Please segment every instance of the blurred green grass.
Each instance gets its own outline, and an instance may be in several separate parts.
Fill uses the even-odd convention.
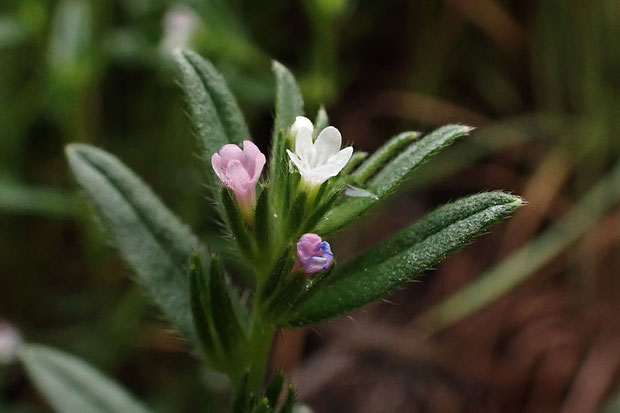
[[[108,250],[105,238],[87,211],[68,175],[62,151],[66,142],[89,142],[115,153],[149,182],[171,208],[206,237],[211,237],[216,226],[207,218],[208,202],[203,198],[201,165],[168,55],[169,47],[187,45],[213,60],[226,77],[248,118],[257,143],[266,149],[272,117],[273,85],[269,70],[270,58],[284,61],[298,76],[311,113],[324,102],[334,121],[363,149],[374,149],[397,129],[426,128],[451,121],[473,122],[480,130],[474,138],[448,151],[419,172],[411,188],[422,192],[476,163],[518,148],[526,148],[512,164],[527,177],[541,159],[560,148],[567,156],[567,177],[561,189],[571,205],[609,172],[620,151],[620,50],[620,4],[616,1],[474,1],[364,2],[317,0],[302,2],[186,1],[5,0],[0,7],[0,316],[17,324],[31,340],[45,342],[73,351],[122,379],[138,395],[163,411],[183,410],[197,402],[209,403],[218,398],[219,380],[196,370],[180,344],[159,330],[164,325],[129,280],[129,270]],[[41,407],[39,400],[0,383],[0,397],[16,411]],[[591,269],[582,268],[580,285],[587,284]],[[522,241],[535,245],[536,237]]]

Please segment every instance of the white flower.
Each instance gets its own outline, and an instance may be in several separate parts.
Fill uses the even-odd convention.
[[[311,121],[307,117],[298,116],[290,129],[290,134],[295,142],[295,153],[287,149],[287,153],[301,175],[304,183],[312,187],[320,185],[328,179],[337,175],[341,171],[351,158],[354,149],[350,146],[340,150],[342,138],[340,132],[335,127],[329,126],[322,130],[314,143],[312,139],[314,127]]]

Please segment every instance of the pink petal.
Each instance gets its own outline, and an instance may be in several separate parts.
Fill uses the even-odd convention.
[[[226,183],[226,177],[223,170],[222,165],[222,160],[219,154],[217,153],[216,153],[212,156],[211,160],[212,166],[216,174],[222,182]]]
[[[229,162],[227,169],[225,170],[227,179],[226,185],[233,189],[238,195],[245,195],[248,191],[248,184],[250,177],[243,165],[239,160],[234,159]]]
[[[254,170],[249,172],[253,173],[252,174],[250,181],[255,185],[258,181],[260,177],[263,168],[266,162],[266,158],[264,154],[260,153],[259,153],[254,162]]]
[[[233,160],[237,160],[243,162],[244,158],[244,154],[242,150],[238,145],[232,144],[226,144],[220,149],[219,154],[222,159],[222,165],[224,170],[227,169],[229,162]]]

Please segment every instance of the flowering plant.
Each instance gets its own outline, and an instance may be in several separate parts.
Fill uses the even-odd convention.
[[[395,192],[419,165],[472,129],[462,125],[446,125],[424,136],[410,131],[393,137],[371,156],[342,145],[341,133],[328,122],[327,114],[321,108],[314,123],[304,116],[303,100],[293,76],[281,63],[272,64],[277,86],[274,128],[269,162],[253,141],[240,111],[221,74],[207,61],[191,51],[180,50],[174,55],[197,135],[206,163],[206,184],[215,205],[216,218],[223,223],[224,232],[217,242],[206,245],[165,206],[154,193],[116,157],[89,145],[70,144],[66,151],[71,169],[122,256],[134,270],[138,282],[180,333],[210,367],[227,375],[234,391],[231,408],[235,412],[292,412],[296,394],[291,386],[283,392],[284,376],[276,372],[264,387],[271,344],[277,328],[306,326],[341,315],[380,298],[398,288],[467,243],[492,224],[508,216],[522,203],[518,197],[499,191],[480,193],[445,205],[350,260],[337,264],[338,247],[322,239],[350,224]],[[51,394],[49,386],[76,381],[84,383],[80,392],[94,397],[77,397],[86,406],[92,399],[104,404],[98,411],[148,411],[139,403],[91,369],[61,354],[32,346],[21,356],[44,394]],[[251,275],[252,282],[242,287],[250,292],[248,301],[241,299],[238,284],[231,281],[239,262]],[[50,400],[59,411],[68,411],[65,399],[51,396]],[[71,377],[50,384],[41,375]],[[106,391],[106,402],[95,395],[103,387]],[[41,364],[55,366],[41,373]],[[75,380],[77,374],[90,380]]]

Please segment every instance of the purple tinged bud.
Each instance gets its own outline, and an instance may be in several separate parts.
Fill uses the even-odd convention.
[[[327,269],[333,264],[333,255],[329,243],[325,241],[317,234],[309,233],[302,235],[297,245],[297,261],[295,267],[304,269],[307,274],[313,274]]]

